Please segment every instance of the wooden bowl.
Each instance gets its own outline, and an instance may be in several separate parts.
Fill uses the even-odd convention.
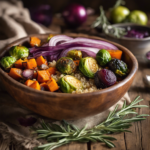
[[[72,37],[84,37],[88,38],[101,40],[106,41],[113,44],[123,51],[123,60],[128,64],[130,71],[128,75],[124,80],[117,84],[108,88],[96,92],[81,94],[75,94],[59,93],[35,90],[24,85],[15,80],[6,74],[6,72],[0,68],[0,77],[2,81],[3,84],[10,95],[18,102],[34,112],[44,116],[50,118],[58,120],[67,119],[67,120],[78,119],[89,116],[94,115],[106,110],[114,104],[119,101],[119,100],[127,91],[130,87],[135,76],[136,72],[138,68],[138,64],[136,59],[132,53],[127,49],[124,47],[120,45],[106,40],[98,37],[91,36],[80,34],[73,34],[69,33],[71,34],[65,34]],[[30,36],[23,38],[16,41],[8,45],[5,49],[0,52],[0,58],[4,56],[8,51],[11,46],[22,44],[29,42]],[[39,34],[35,35],[31,35],[37,37],[43,40],[47,38],[48,34]]]

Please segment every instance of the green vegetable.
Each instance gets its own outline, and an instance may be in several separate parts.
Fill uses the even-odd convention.
[[[82,85],[81,81],[70,75],[67,75],[63,77],[59,80],[60,89],[65,93],[71,93],[76,90],[78,89],[82,89]]]
[[[124,61],[117,59],[112,59],[108,64],[110,70],[112,70],[115,74],[119,76],[123,76],[127,75],[128,71],[128,69],[127,65]]]
[[[111,13],[111,19],[113,22],[114,23],[120,23],[124,21],[129,14],[130,13],[129,9],[123,6],[119,6],[115,8],[114,8]]]
[[[14,46],[10,48],[9,53],[9,54],[17,59],[21,59],[26,58],[29,56],[29,49],[27,47],[23,46]]]
[[[96,56],[96,59],[98,63],[100,66],[105,66],[110,60],[111,62],[111,56],[109,52],[107,50],[103,49],[101,51],[100,49]]]
[[[79,65],[79,69],[85,76],[90,78],[94,78],[94,76],[98,69],[98,65],[96,60],[94,58],[90,57],[84,57],[86,58],[82,58],[80,61]]]
[[[8,69],[12,67],[12,65],[16,62],[16,58],[11,56],[7,56],[3,57],[0,61],[1,67],[2,65],[4,69]]]
[[[66,74],[71,74],[75,71],[76,67],[76,66],[72,58],[66,57],[62,57],[57,61],[56,66],[56,67],[61,73]]]
[[[82,57],[82,52],[78,50],[72,50],[67,53],[67,57],[69,57],[73,59],[74,60],[80,60]]]
[[[42,138],[48,141],[46,142],[48,143],[39,146],[34,149],[39,150],[43,149],[46,150],[51,150],[55,148],[59,147],[68,143],[75,142],[101,142],[105,143],[107,147],[112,148],[116,146],[110,141],[115,140],[117,140],[111,136],[108,135],[110,134],[124,132],[129,132],[131,131],[127,130],[132,124],[130,123],[140,121],[147,119],[143,117],[150,116],[146,114],[144,114],[138,115],[138,114],[135,110],[135,108],[149,107],[145,105],[139,105],[137,104],[143,100],[143,99],[138,100],[140,99],[138,97],[128,105],[126,105],[126,100],[123,105],[122,109],[117,111],[118,106],[118,104],[114,110],[115,111],[110,112],[106,120],[90,129],[87,129],[87,125],[85,125],[85,127],[81,129],[79,129],[75,126],[66,122],[65,120],[61,121],[61,125],[45,123],[42,119],[41,126],[42,127],[33,127],[33,134],[38,134],[38,138]],[[135,116],[131,117],[132,114],[137,115]]]
[[[143,12],[139,10],[136,10],[132,11],[129,15],[126,20],[126,22],[130,22],[135,23],[142,25],[146,25],[148,23],[148,19],[147,15]]]

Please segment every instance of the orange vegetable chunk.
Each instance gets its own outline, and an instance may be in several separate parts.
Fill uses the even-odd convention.
[[[20,80],[22,77],[22,70],[18,68],[11,68],[9,73],[9,77],[10,76],[15,79],[18,80]]]
[[[78,66],[79,66],[79,64],[80,60],[74,60],[75,65]]]
[[[38,46],[39,47],[41,43],[41,40],[39,38],[35,37],[31,37],[30,39],[30,43],[31,47]]]
[[[40,84],[40,87],[45,89],[43,90],[48,90],[48,85],[44,82]]]
[[[110,54],[112,58],[120,59],[121,60],[122,55],[122,51],[120,50],[107,50]]]
[[[32,89],[40,90],[41,88],[38,82],[36,81],[35,81],[28,87],[34,88]]]
[[[55,67],[51,67],[46,70],[51,74],[56,74],[57,69]]]
[[[47,83],[49,91],[53,92],[59,89],[59,87],[55,80],[56,79],[51,78]]]
[[[33,58],[31,60],[30,58],[27,62],[27,69],[35,69],[37,66],[36,60]]]
[[[20,59],[18,60],[14,63],[14,67],[17,68],[23,69],[22,68],[24,67],[22,65],[23,61],[24,60]]]
[[[51,77],[50,76],[49,72],[45,70],[41,70],[36,72],[38,73],[37,78],[38,82],[42,83],[45,82],[49,81]]]
[[[25,82],[25,85],[30,86],[33,82],[34,84],[34,81],[29,79]]]
[[[37,56],[36,63],[37,61],[37,66],[41,66],[43,64],[47,65],[47,63],[46,59],[43,58],[43,56],[39,56],[38,58]]]

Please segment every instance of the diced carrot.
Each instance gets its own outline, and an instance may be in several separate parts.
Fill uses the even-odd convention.
[[[47,83],[49,91],[53,92],[59,89],[59,87],[55,80],[56,79],[51,78]]]
[[[33,58],[31,60],[30,58],[27,62],[27,69],[35,69],[37,66],[36,60]]]
[[[30,44],[32,47],[37,46],[39,47],[41,43],[41,40],[39,38],[35,37],[31,37],[30,40]]]
[[[11,68],[9,73],[9,77],[10,76],[15,79],[18,80],[20,80],[22,77],[22,70],[18,68]]]
[[[40,90],[41,88],[38,82],[36,81],[34,81],[29,87],[33,88],[34,89]]]
[[[14,67],[17,68],[23,69],[21,68],[23,68],[22,64],[23,60],[21,59],[17,60],[14,64]]]
[[[40,84],[41,90],[43,87],[44,90],[48,90],[48,85],[44,82]]]
[[[57,69],[55,67],[51,67],[46,70],[51,74],[56,74]]]
[[[29,79],[25,82],[25,85],[30,86],[34,81]]]
[[[110,54],[112,58],[121,59],[122,55],[122,51],[120,50],[107,50]]]
[[[42,83],[45,82],[49,81],[50,79],[50,75],[48,71],[44,70],[37,71],[38,74],[37,77],[38,82]]]
[[[43,64],[48,65],[47,62],[47,60],[42,57],[44,56],[40,56],[36,59],[37,65],[37,66],[41,66]]]
[[[75,65],[78,66],[79,66],[79,64],[80,60],[74,60]]]

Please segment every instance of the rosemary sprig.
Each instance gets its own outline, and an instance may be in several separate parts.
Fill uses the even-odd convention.
[[[108,35],[112,35],[111,36],[119,38],[125,35],[126,33],[125,29],[124,28],[114,27],[110,24],[106,16],[105,17],[105,12],[102,6],[100,6],[100,15],[92,25],[92,28],[99,27],[101,27],[103,32]]]
[[[66,122],[65,120],[61,121],[61,125],[53,124],[49,124],[45,122],[42,119],[41,123],[41,127],[33,128],[34,132],[32,133],[37,134],[38,134],[38,138],[42,138],[46,139],[48,143],[37,147],[34,149],[39,150],[41,149],[46,150],[51,150],[55,148],[74,141],[75,142],[90,142],[88,141],[95,142],[101,142],[105,143],[108,147],[112,148],[116,146],[110,141],[117,140],[114,138],[107,135],[109,134],[123,132],[129,132],[131,131],[127,130],[131,125],[132,122],[141,121],[147,119],[142,117],[150,116],[146,114],[138,115],[137,114],[137,112],[133,109],[136,108],[149,107],[145,105],[136,105],[144,99],[139,99],[139,97],[138,96],[135,100],[128,105],[126,105],[126,100],[121,110],[117,111],[118,106],[118,104],[114,110],[115,111],[110,112],[106,120],[103,122],[97,125],[91,129],[87,129],[87,124],[84,128],[80,129],[79,129],[75,126]],[[131,117],[129,117],[130,114],[134,114],[137,116]]]

